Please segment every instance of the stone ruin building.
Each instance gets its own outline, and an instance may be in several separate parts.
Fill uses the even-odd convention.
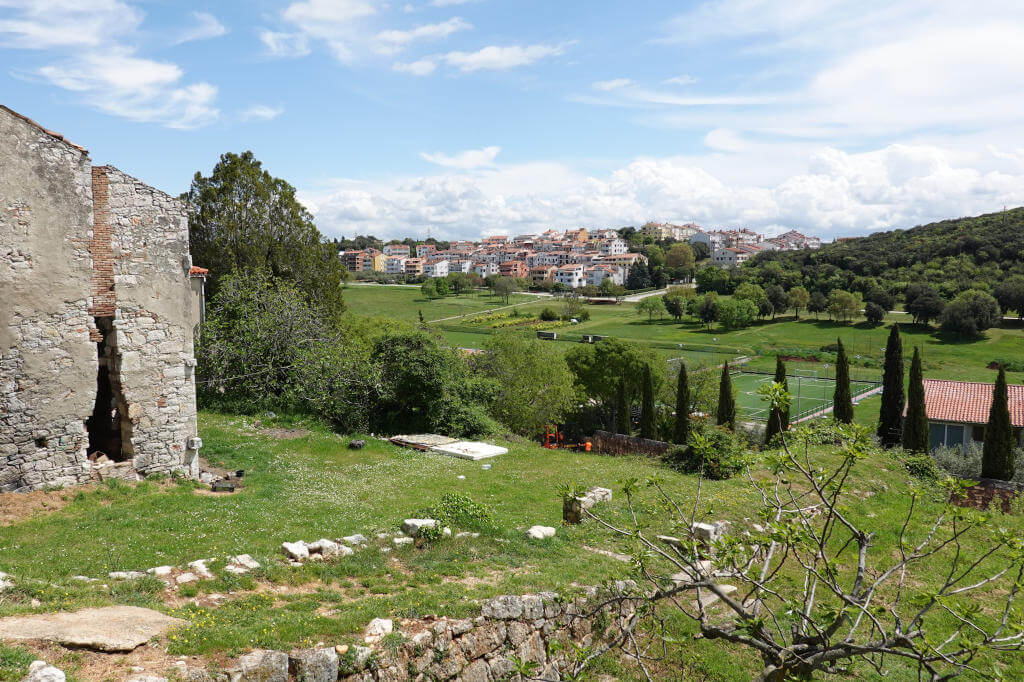
[[[0,492],[73,484],[109,477],[136,478],[154,473],[179,473],[195,478],[199,472],[193,339],[200,320],[205,270],[191,266],[186,205],[111,166],[93,167],[86,150],[0,105]]]

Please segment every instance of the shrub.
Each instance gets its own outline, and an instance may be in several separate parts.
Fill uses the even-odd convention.
[[[944,478],[944,473],[932,457],[925,453],[904,451],[900,457],[900,460],[907,470],[914,477],[926,481],[934,481]]]
[[[539,317],[543,321],[549,322],[558,320],[559,316],[553,309],[549,307],[545,307],[541,312]]]
[[[671,448],[666,454],[666,459],[679,469],[691,473],[696,473],[702,470],[705,477],[714,480],[728,479],[743,469],[749,459],[747,448],[743,438],[723,427],[707,425],[695,433],[689,445]]]
[[[996,358],[987,366],[991,369],[997,369],[1000,367],[1007,371],[1018,372],[1024,372],[1024,360],[1016,359]]]
[[[945,473],[956,478],[975,480],[981,479],[983,448],[981,444],[971,442],[965,448],[941,446],[932,450],[931,455],[937,466]],[[1015,453],[1016,472],[1013,481],[1024,483],[1024,448],[1016,448]]]
[[[462,493],[445,493],[438,503],[419,512],[425,518],[432,518],[438,520],[442,525],[455,526],[465,528],[485,529],[493,526],[493,511],[488,505],[477,502],[467,495]]]

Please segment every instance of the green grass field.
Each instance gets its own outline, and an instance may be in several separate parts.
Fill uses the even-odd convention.
[[[834,378],[824,377],[814,373],[801,372],[787,375],[787,379],[792,400],[790,411],[791,423],[832,406],[835,387]],[[754,421],[766,421],[769,411],[766,402],[760,398],[757,391],[760,386],[773,381],[774,374],[739,371],[731,373],[731,379],[736,395],[737,411],[742,418]],[[879,386],[877,383],[855,381],[851,379],[851,391],[855,401],[857,397]]]
[[[425,297],[417,287],[378,285],[355,285],[345,287],[344,296],[347,308],[352,314],[364,317],[380,317],[418,323],[420,311],[427,322],[489,310],[506,306],[504,299],[484,293],[475,293],[452,296],[432,300]],[[517,293],[510,298],[510,304],[521,304],[535,301],[536,297]]]
[[[15,586],[0,596],[0,615],[37,613],[119,603],[146,606],[184,617],[190,624],[160,644],[171,654],[219,660],[256,647],[278,648],[355,642],[373,617],[474,616],[480,600],[496,594],[575,590],[574,586],[633,576],[632,566],[590,551],[586,547],[630,554],[632,547],[591,522],[571,527],[561,526],[560,482],[613,487],[616,496],[597,510],[611,523],[622,526],[631,522],[619,482],[656,476],[666,491],[683,505],[691,504],[698,478],[669,469],[653,459],[546,450],[532,443],[509,442],[510,454],[488,461],[494,468],[483,471],[481,464],[402,449],[371,437],[365,450],[348,450],[345,438],[314,424],[265,418],[262,430],[250,418],[203,412],[199,421],[205,456],[217,465],[247,471],[242,491],[225,498],[197,493],[194,483],[165,481],[118,483],[48,493],[66,506],[56,511],[41,510],[0,529],[0,568],[15,577]],[[281,561],[281,541],[396,530],[402,519],[419,514],[447,492],[462,492],[492,508],[494,523],[481,528],[481,536],[380,553],[374,546],[348,558],[294,568]],[[878,532],[871,550],[881,561],[890,556],[915,483],[890,453],[877,452],[856,467],[848,485],[854,490],[843,513]],[[748,652],[723,643],[693,638],[693,625],[670,619],[674,640],[666,664],[652,664],[659,679],[749,680],[758,663]],[[136,570],[244,552],[254,555],[264,566],[248,576],[231,576],[214,562],[215,578],[190,585],[170,599],[158,580],[78,582],[71,575],[102,577],[110,570]],[[723,481],[704,481],[697,518],[731,520],[738,533],[755,513],[756,498],[743,476]],[[20,680],[29,661],[44,652],[28,647],[0,647],[0,671],[6,680]],[[678,535],[680,528],[665,524],[665,508],[652,500],[637,507],[640,524]],[[601,661],[586,680],[606,672],[626,681],[640,676],[616,661]],[[522,531],[534,523],[559,527],[556,539],[543,543],[526,540]],[[917,505],[923,520],[942,509],[942,494],[927,488]],[[56,658],[52,649],[46,655],[75,680],[83,655],[75,651]],[[919,590],[943,576],[944,565],[935,561],[913,576]],[[197,609],[181,604],[181,597],[205,598],[214,593],[224,596],[217,605]],[[829,467],[838,456],[831,446],[812,449],[814,462]],[[301,438],[283,439],[264,429],[285,426],[309,429]],[[914,680],[917,676],[893,658],[888,680]],[[127,658],[111,659],[108,680],[129,676]],[[1024,676],[1024,660],[1007,658],[1005,679]],[[1023,517],[1005,516],[998,524],[1024,533]],[[856,666],[851,675],[873,679],[869,668]],[[964,552],[974,551],[978,538],[966,537]],[[926,527],[915,522],[910,531],[920,535]],[[755,476],[767,475],[756,463]]]

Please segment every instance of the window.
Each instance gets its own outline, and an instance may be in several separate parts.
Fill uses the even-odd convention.
[[[930,449],[935,449],[944,445],[945,441],[945,425],[941,424],[931,423],[929,426],[929,445]]]
[[[955,447],[957,446],[962,447],[964,443],[964,426],[960,425],[953,425],[951,424],[946,426],[946,432],[945,445]]]

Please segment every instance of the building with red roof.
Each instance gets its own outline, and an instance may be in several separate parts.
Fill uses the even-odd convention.
[[[963,447],[972,442],[981,443],[984,439],[984,432],[992,402],[994,384],[977,382],[923,379],[926,413],[929,424],[929,444],[932,449],[942,446]],[[1010,416],[1016,439],[1020,444],[1024,430],[1024,385],[1012,385],[1008,386],[1008,400]]]

